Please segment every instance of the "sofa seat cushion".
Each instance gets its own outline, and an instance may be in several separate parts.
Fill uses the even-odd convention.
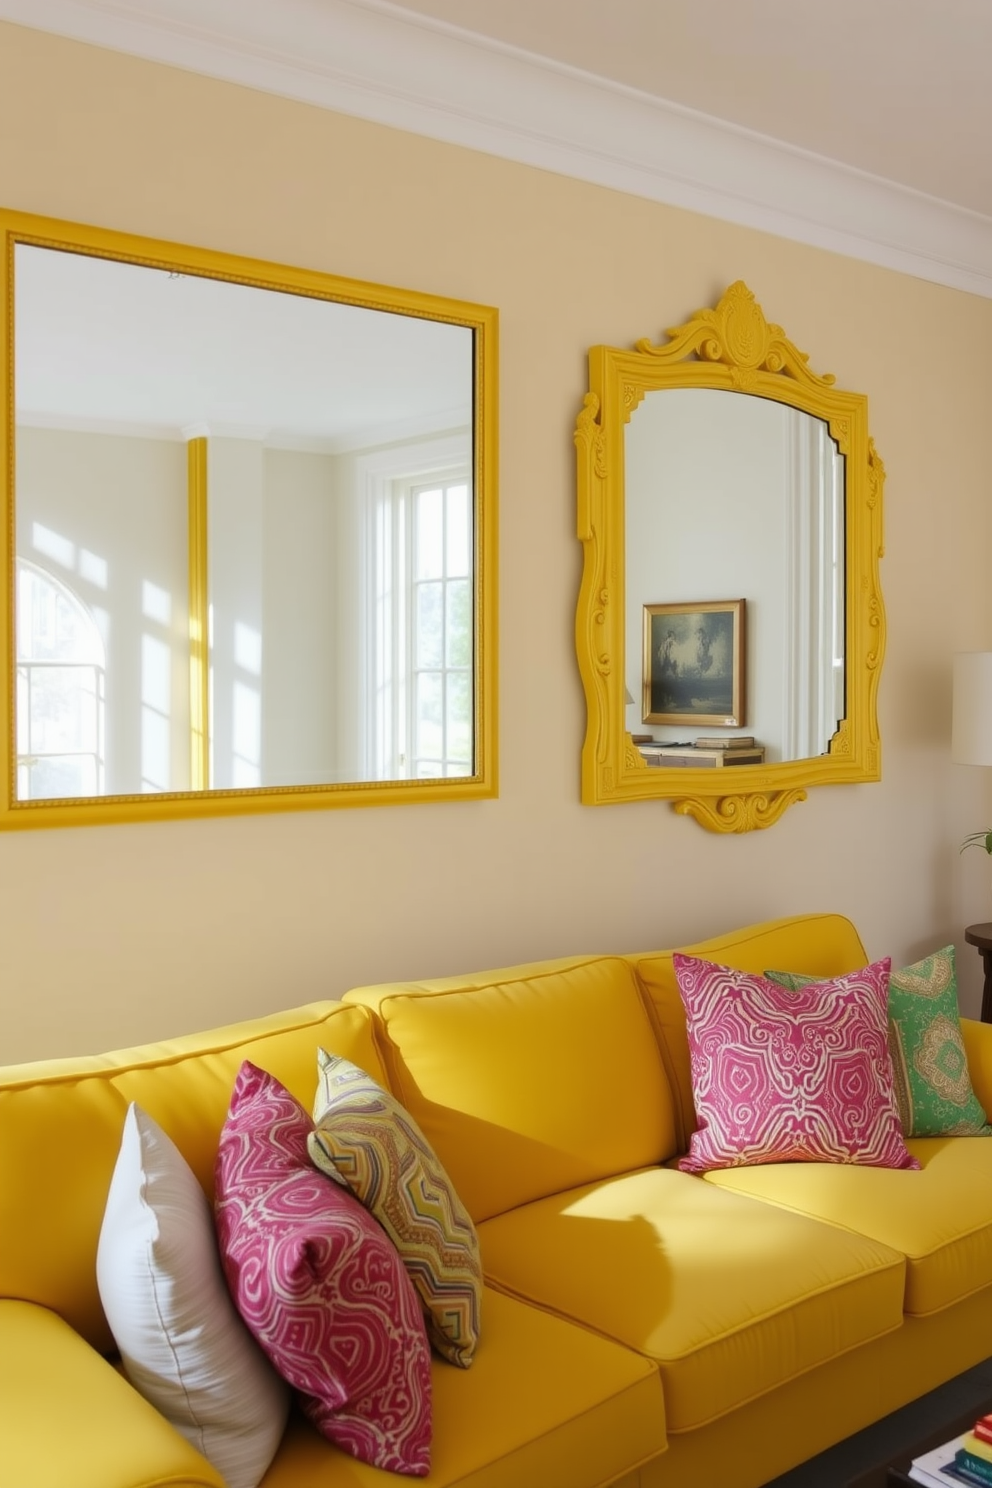
[[[911,1138],[906,1145],[922,1164],[919,1173],[810,1164],[731,1170],[707,1174],[705,1182],[724,1191],[767,1201],[798,1214],[814,1217],[876,1241],[906,1257],[905,1313],[921,1316],[937,1312],[992,1284],[992,1141],[977,1137]]]
[[[462,1371],[435,1357],[431,1362],[435,1432],[431,1473],[417,1482],[429,1488],[586,1488],[612,1481],[663,1451],[666,1445],[664,1399],[656,1368],[636,1353],[486,1287],[482,1307],[484,1326],[472,1367]],[[289,1431],[260,1488],[387,1488],[401,1480],[349,1458],[325,1440],[302,1418],[291,1418]]]
[[[677,1151],[671,1093],[648,1013],[631,967],[620,957],[588,956],[433,982],[355,989],[344,1000],[369,1005],[379,1014],[391,1089],[419,1126],[475,1222],[552,1193],[666,1159]]]
[[[542,1200],[484,1223],[479,1232],[486,1280],[627,1345],[657,1362],[663,1381],[669,1432],[692,1430],[760,1396],[792,1378],[901,1325],[904,1258],[884,1244],[720,1189],[697,1177],[669,1169],[649,1169]]]

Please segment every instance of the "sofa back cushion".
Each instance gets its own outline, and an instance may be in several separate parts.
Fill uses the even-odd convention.
[[[101,1224],[129,1104],[136,1101],[173,1140],[212,1200],[214,1162],[236,1075],[246,1058],[273,1074],[309,1109],[316,1089],[318,1046],[342,1054],[380,1080],[385,1077],[373,1041],[372,1020],[366,1009],[324,1002],[221,1029],[111,1054],[0,1068],[0,1295],[35,1302],[54,1310],[101,1351],[113,1350],[113,1340],[100,1303],[96,1279],[96,1254]]]
[[[392,1090],[420,1126],[475,1222],[568,1188],[664,1160],[676,1151],[672,1098],[650,1021],[630,965],[623,958],[602,956],[538,963],[465,978],[357,989],[344,999],[374,1007],[381,1021],[382,1047]]]
[[[671,1086],[675,1094],[674,1116],[679,1151],[686,1151],[696,1126],[685,1012],[672,961],[676,951],[739,970],[763,974],[766,967],[779,966],[825,979],[864,967],[869,960],[855,928],[848,918],[834,914],[812,914],[766,922],[701,942],[665,951],[628,957],[644,990]]]

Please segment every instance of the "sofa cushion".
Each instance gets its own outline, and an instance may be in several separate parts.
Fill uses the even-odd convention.
[[[758,1163],[825,1161],[905,1169],[919,1166],[905,1147],[893,1086],[892,1064],[888,1049],[886,1012],[890,964],[888,959],[828,981],[814,981],[793,992],[761,976],[676,953],[673,962],[686,1011],[697,1127],[679,1167],[688,1173]]]
[[[875,1240],[721,1190],[702,1179],[666,1167],[634,1173],[544,1199],[484,1222],[479,1230],[486,1279],[518,1297],[544,1306],[655,1359],[662,1373],[669,1431],[693,1430],[802,1373],[901,1325],[905,1262],[902,1255]]]
[[[174,1144],[141,1109],[132,1103],[127,1114],[119,1157],[114,1171],[97,1254],[97,1276],[103,1305],[119,1348],[125,1373],[133,1385],[220,1471],[230,1488],[256,1488],[280,1442],[289,1410],[289,1390],[265,1358],[236,1311],[222,1272],[211,1208],[197,1180]]]
[[[486,1287],[483,1299],[484,1328],[471,1370],[461,1372],[435,1356],[431,1361],[435,1427],[430,1488],[597,1488],[631,1472],[666,1449],[665,1407],[660,1376],[651,1361],[589,1331]],[[285,1440],[265,1479],[262,1488],[318,1488],[388,1488],[388,1480],[379,1471],[344,1457],[302,1420],[292,1418]]]
[[[961,1034],[968,1062],[969,1074],[976,1097],[984,1110],[992,1117],[992,1024],[982,1023],[973,1019],[961,1018]]]
[[[430,1468],[431,1414],[429,1351],[419,1303],[400,1260],[387,1236],[349,1191],[316,1171],[309,1159],[306,1142],[313,1125],[305,1110],[273,1077],[246,1061],[237,1079],[217,1156],[216,1222],[223,1267],[235,1302],[254,1336],[283,1377],[300,1392],[304,1409],[322,1434],[360,1460],[389,1471],[424,1477]]]
[[[50,1310],[28,1302],[0,1298],[0,1358],[3,1362],[0,1395],[0,1480],[6,1488],[181,1488],[227,1488],[220,1474],[107,1360],[90,1347],[65,1321]]]
[[[112,1351],[115,1344],[100,1303],[96,1278],[97,1244],[128,1105],[135,1100],[175,1142],[207,1194],[212,1198],[214,1160],[235,1077],[245,1057],[264,1065],[309,1107],[315,1087],[314,1053],[319,1044],[353,1060],[379,1079],[383,1072],[373,1041],[372,1020],[365,1009],[325,1001],[218,1029],[103,1055],[61,1059],[0,1070],[0,1293],[51,1306],[99,1350]],[[58,1184],[49,1186],[43,1205],[37,1202],[40,1154],[62,1150],[67,1131],[86,1134],[76,1145],[72,1162],[61,1165]]]
[[[889,1039],[895,1093],[905,1136],[992,1135],[985,1113],[973,1091],[960,1025],[954,947],[950,945],[912,965],[890,974],[888,994]],[[811,977],[769,969],[768,978],[795,991],[811,983]]]
[[[795,1213],[812,1216],[879,1242],[906,1257],[905,1313],[922,1316],[939,1311],[992,1284],[992,1142],[981,1138],[911,1138],[906,1145],[921,1163],[921,1171],[913,1174],[827,1165],[784,1165],[775,1167],[727,1170],[706,1175],[706,1185],[776,1204]]]
[[[677,949],[684,954],[701,957],[733,968],[760,973],[768,966],[783,966],[824,979],[861,968],[868,959],[853,923],[837,914],[812,914],[765,922]],[[675,975],[672,950],[629,956],[644,992],[674,1095],[674,1110],[678,1150],[685,1151],[696,1124],[684,1010]]]
[[[397,1249],[424,1308],[430,1341],[451,1364],[468,1368],[478,1343],[482,1279],[477,1236],[472,1222],[439,1161],[412,1118],[386,1090],[352,1062],[318,1050],[319,1082],[314,1104],[314,1129],[308,1137],[308,1149],[315,1166],[339,1182],[343,1181],[382,1226]]]
[[[600,956],[545,963],[436,982],[357,989],[345,997],[375,1007],[382,1021],[391,1089],[417,1122],[475,1221],[535,1198],[669,1157],[676,1149],[670,1092],[648,1016],[631,969],[621,958]]]

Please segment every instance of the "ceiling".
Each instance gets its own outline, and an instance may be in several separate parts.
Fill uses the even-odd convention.
[[[466,0],[394,0],[400,8],[462,28],[777,139],[992,217],[992,4],[987,0],[829,0],[667,0]]]
[[[992,298],[992,2],[986,0],[741,0],[269,0],[0,0],[0,18],[70,36],[744,224]]]

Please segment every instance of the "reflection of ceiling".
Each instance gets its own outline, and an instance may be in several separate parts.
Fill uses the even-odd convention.
[[[719,0],[396,0],[70,0],[0,0],[0,17],[78,38],[756,227],[992,297],[992,5],[986,0]]]
[[[21,245],[15,250],[16,382],[17,421],[35,425],[140,433],[175,438],[208,432],[266,439],[266,443],[335,451],[469,425],[471,418],[472,332],[465,328],[132,265]]]

